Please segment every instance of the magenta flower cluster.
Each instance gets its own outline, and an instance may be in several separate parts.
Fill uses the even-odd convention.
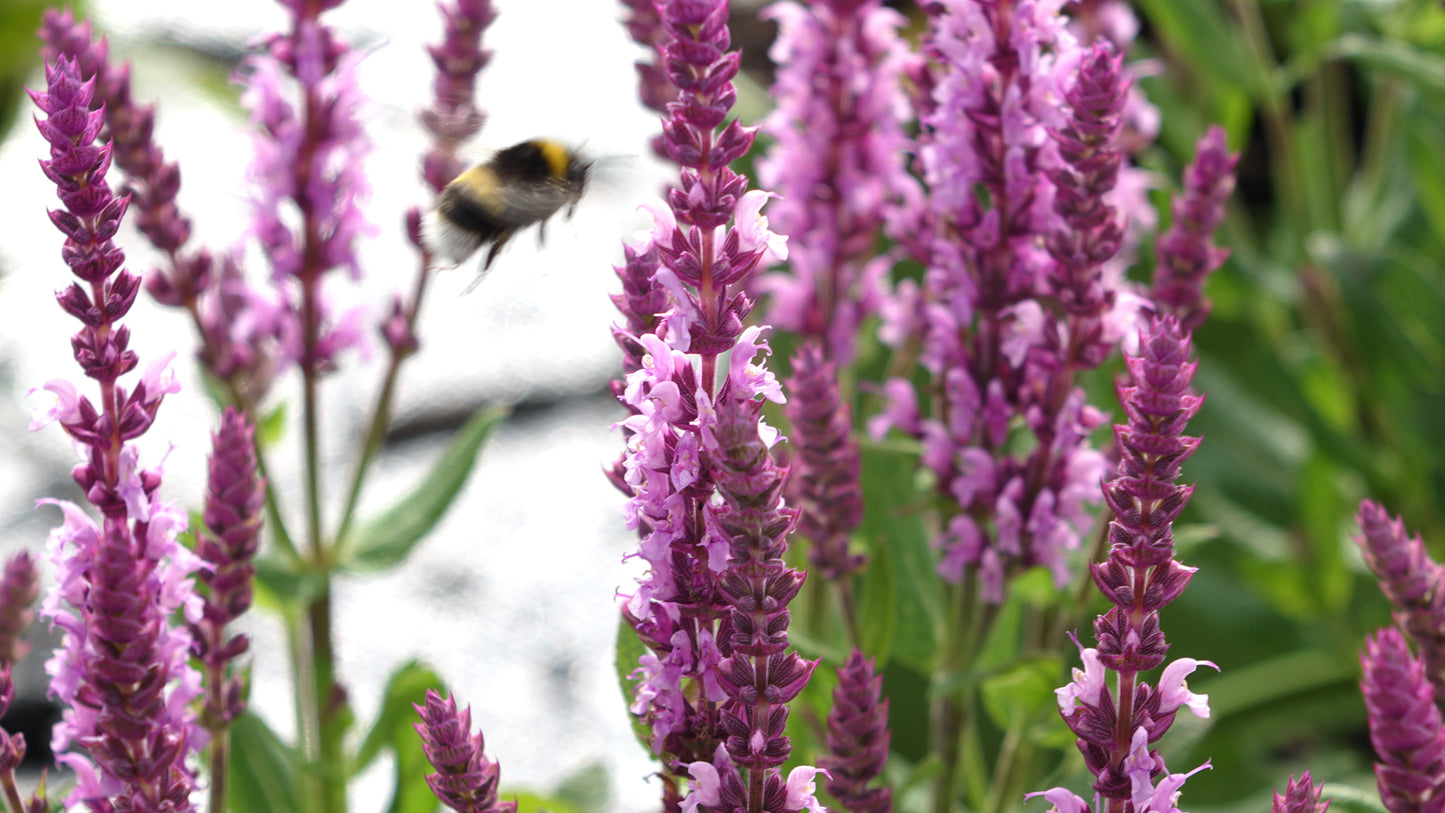
[[[40,31],[47,60],[63,55],[76,63],[82,75],[95,77],[96,97],[93,104],[105,114],[104,136],[112,141],[115,164],[126,174],[124,189],[129,193],[139,230],[163,255],[167,267],[154,269],[146,278],[145,288],[161,304],[186,309],[194,320],[200,341],[198,355],[202,364],[231,390],[237,402],[253,407],[262,400],[278,370],[280,337],[288,322],[276,308],[276,300],[246,284],[238,259],[228,252],[218,255],[190,244],[191,224],[176,202],[181,182],[180,170],[154,141],[154,106],[141,106],[132,99],[128,65],[110,65],[106,40],[93,40],[90,21],[77,20],[70,11],[47,10]]]
[[[133,384],[121,383],[139,365],[124,318],[140,289],[140,279],[123,268],[124,254],[112,241],[130,198],[114,196],[105,176],[113,158],[110,145],[95,143],[103,127],[94,78],[83,76],[75,62],[63,55],[46,66],[46,91],[30,94],[46,117],[37,124],[50,146],[50,158],[40,165],[56,186],[63,207],[50,216],[65,238],[62,255],[77,280],[56,296],[62,308],[82,323],[71,341],[77,363],[100,391],[96,402],[67,380],[56,379],[43,387],[54,396],[53,408],[38,410],[33,428],[57,421],[85,452],[72,476],[101,516],[99,524],[76,505],[57,501],[65,522],[51,533],[50,547],[59,587],[47,599],[43,612],[63,633],[63,643],[47,665],[53,694],[68,707],[52,738],[58,759],[76,772],[77,784],[70,801],[137,810],[187,810],[195,776],[186,757],[204,745],[205,737],[187,706],[199,691],[199,677],[188,663],[191,640],[185,629],[171,624],[178,610],[194,621],[200,608],[188,578],[200,562],[177,543],[177,534],[186,527],[186,514],[155,496],[161,481],[160,468],[142,469],[134,441],[150,427],[165,395],[177,391],[166,356],[151,361]]]

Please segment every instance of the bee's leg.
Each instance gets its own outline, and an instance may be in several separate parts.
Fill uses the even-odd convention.
[[[545,230],[547,222],[546,220],[539,221],[538,230],[538,247],[539,249],[545,246]]]
[[[491,265],[511,236],[512,232],[507,232],[498,237],[493,243],[488,253],[482,266],[482,271],[484,272],[489,269]]]
[[[566,215],[569,220],[572,218],[580,201],[580,198],[574,198],[568,206]]]

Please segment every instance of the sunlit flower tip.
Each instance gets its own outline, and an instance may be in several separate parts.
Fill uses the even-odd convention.
[[[1181,706],[1188,707],[1195,716],[1202,719],[1209,718],[1208,695],[1189,692],[1185,678],[1200,666],[1207,666],[1219,671],[1217,665],[1212,662],[1185,658],[1181,658],[1170,663],[1163,671],[1157,688],[1160,694],[1160,713],[1175,711]]]
[[[1292,775],[1289,779],[1285,793],[1281,796],[1278,792],[1274,794],[1271,813],[1325,813],[1330,803],[1330,799],[1322,799],[1323,785],[1316,786],[1309,772],[1305,771],[1297,779]]]
[[[1091,813],[1091,809],[1088,803],[1081,797],[1066,788],[1056,787],[1043,791],[1034,792],[1025,794],[1025,800],[1040,796],[1044,797],[1052,806],[1051,810],[1057,813]]]

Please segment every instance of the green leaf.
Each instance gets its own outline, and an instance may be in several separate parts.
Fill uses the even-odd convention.
[[[1331,810],[1337,810],[1346,813],[1386,813],[1386,809],[1381,801],[1377,792],[1367,792],[1351,786],[1327,781],[1322,787],[1323,799],[1329,802]]]
[[[1423,50],[1397,39],[1385,39],[1350,32],[1340,37],[1329,50],[1333,56],[1351,61],[1363,67],[1375,69],[1404,79],[1437,104],[1445,101],[1445,57]]]
[[[1247,715],[1297,695],[1355,679],[1358,669],[1354,662],[1320,650],[1302,649],[1232,669],[1221,675],[1210,677],[1197,673],[1193,676],[1209,696],[1212,717],[1218,722],[1234,715]]]
[[[384,570],[404,560],[419,541],[429,533],[446,513],[471,474],[480,448],[495,428],[508,414],[505,408],[489,407],[478,411],[459,431],[432,469],[412,491],[376,517],[366,522],[346,539],[339,540],[340,569],[356,573]]]
[[[1246,60],[1220,4],[1200,2],[1179,2],[1175,0],[1142,0],[1139,4],[1152,24],[1157,27],[1172,48],[1186,55],[1191,66],[1205,74],[1213,85],[1231,85],[1247,89],[1251,83],[1245,68]]]
[[[499,793],[498,799],[503,801],[513,799],[517,802],[517,813],[583,813],[583,808],[576,807],[564,800],[523,791]]]
[[[890,547],[885,544],[874,547],[861,578],[860,599],[858,609],[862,650],[875,656],[882,662],[886,662],[891,654],[896,632],[898,603],[895,568]]]
[[[877,604],[892,594],[896,621],[884,619],[874,632],[883,642],[892,641],[891,653],[924,673],[931,671],[938,646],[938,635],[942,622],[942,603],[940,585],[918,503],[923,495],[915,486],[917,457],[866,444],[862,448],[862,485],[865,508],[861,531],[868,544],[869,555],[884,557],[892,579],[890,587],[870,586],[873,577],[864,578],[864,602]],[[866,591],[880,591],[886,595],[869,597]],[[871,654],[883,657],[888,653],[869,650]],[[896,625],[891,635],[887,625]]]
[[[585,765],[568,775],[557,788],[554,795],[559,803],[564,803],[580,811],[591,811],[611,809],[611,798],[610,779],[604,763],[592,762]],[[559,808],[551,808],[554,812]]]
[[[1059,681],[1060,663],[1054,658],[1041,658],[1020,662],[985,679],[980,687],[984,706],[992,720],[1001,728],[1007,730],[1017,722],[1030,723],[1057,709],[1055,691]]]
[[[302,563],[287,560],[272,554],[259,557],[255,560],[256,573],[254,582],[256,602],[262,606],[278,610],[308,602],[321,595],[324,582],[317,574],[304,568]]]
[[[404,741],[419,740],[413,725],[421,720],[412,704],[424,704],[426,689],[432,689],[445,696],[446,692],[445,684],[432,669],[416,660],[411,660],[398,667],[390,676],[384,690],[377,718],[364,740],[355,760],[354,772],[364,771],[386,747],[394,749],[399,739]]]
[[[302,766],[301,756],[280,740],[264,721],[247,711],[235,720],[230,730],[230,749],[227,803],[232,813],[300,813],[301,787],[299,782]]]
[[[257,423],[255,435],[256,442],[261,449],[273,448],[284,437],[287,415],[286,402],[282,401],[265,413]]]

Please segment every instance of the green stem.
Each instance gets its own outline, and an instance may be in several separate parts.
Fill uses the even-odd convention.
[[[954,616],[960,623],[945,626],[942,662],[936,673],[937,686],[948,687],[933,700],[932,725],[930,733],[931,750],[940,757],[941,768],[933,802],[934,813],[951,813],[958,791],[958,777],[963,736],[970,723],[974,689],[962,680],[971,669],[978,646],[987,636],[997,615],[998,607],[979,601],[977,575],[970,572],[961,586],[950,589],[956,595]]]
[[[1016,718],[1011,724],[1002,742],[983,807],[983,813],[1000,813],[1006,808],[1005,799],[1015,798],[1014,790],[1019,782],[1020,767],[1027,763],[1028,745],[1023,736],[1024,721]]]
[[[393,400],[401,366],[412,353],[393,351],[390,357],[389,364],[378,392],[364,438],[355,463],[353,474],[336,535],[336,558],[341,559],[355,516],[355,511],[373,460],[380,448],[391,420]],[[414,330],[429,276],[430,255],[423,251],[410,305],[405,313],[408,332]]]
[[[1289,220],[1297,246],[1302,250],[1304,239],[1311,231],[1311,222],[1292,139],[1295,128],[1293,114],[1272,77],[1278,62],[1273,52],[1257,2],[1253,0],[1230,0],[1240,24],[1242,37],[1249,51],[1250,63],[1256,75],[1254,91],[1257,95],[1277,193],[1283,202],[1283,214]]]

